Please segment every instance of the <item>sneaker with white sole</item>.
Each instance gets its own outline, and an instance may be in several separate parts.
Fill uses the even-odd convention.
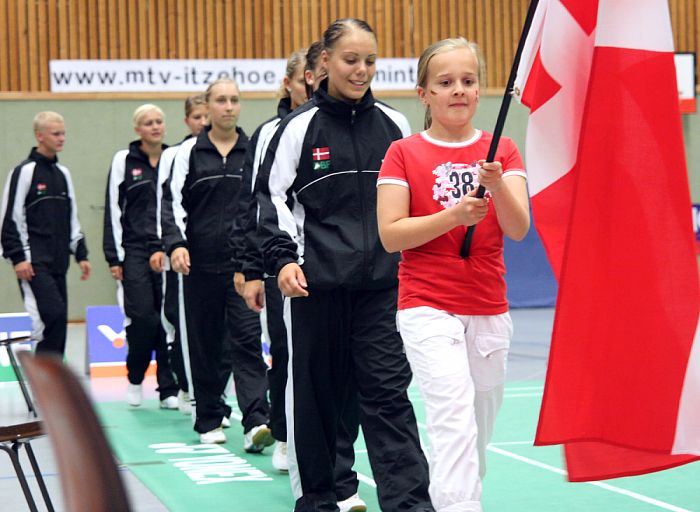
[[[270,428],[265,424],[254,427],[244,435],[244,450],[249,453],[261,453],[265,447],[271,446],[274,442]]]
[[[221,426],[223,428],[230,428],[231,424],[230,420],[228,417],[224,416],[222,419]]]
[[[367,512],[367,506],[365,502],[358,496],[360,495],[356,493],[348,498],[337,503],[340,512]]]
[[[142,385],[138,384],[133,384],[129,383],[127,388],[126,395],[126,402],[131,406],[136,407],[141,405],[142,401]]]
[[[272,455],[272,465],[275,470],[282,472],[289,472],[289,467],[287,455],[287,442],[277,441]]]
[[[179,390],[177,395],[178,407],[179,411],[184,414],[188,415],[192,414],[192,406],[190,400],[189,394],[185,391]]]
[[[206,433],[200,433],[200,444],[222,444],[226,442],[226,437],[221,427],[218,427]]]
[[[178,408],[178,401],[176,396],[170,396],[160,401],[160,409],[177,410]]]

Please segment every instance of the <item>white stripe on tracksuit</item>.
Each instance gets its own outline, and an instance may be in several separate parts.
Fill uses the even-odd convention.
[[[272,202],[275,207],[278,220],[278,226],[280,230],[286,232],[297,245],[298,263],[303,265],[304,243],[304,229],[305,211],[300,202],[295,199],[293,212],[287,207],[287,191],[291,189],[296,176],[307,126],[318,110],[317,106],[297,116],[289,122],[279,139],[274,160],[269,172],[269,191]]]
[[[125,173],[125,166],[126,158],[129,152],[128,148],[117,152],[114,156],[110,170],[108,188],[110,212],[110,222],[112,230],[112,235],[118,260],[123,263],[125,252],[122,243],[123,232],[121,222],[122,210],[119,204],[119,186],[124,181]]]
[[[2,228],[6,215],[10,215],[18,231],[27,262],[31,262],[31,250],[30,252],[28,229],[25,211],[25,200],[30,188],[36,162],[31,161],[20,168],[14,198],[13,208],[11,213],[6,211],[8,206],[9,201],[10,185],[12,181],[11,176],[7,180],[2,201],[2,207],[0,211],[0,229]],[[2,246],[0,243],[0,254],[2,254]]]
[[[287,425],[287,450],[290,483],[295,500],[301,498],[303,494],[296,453],[294,430],[294,393],[293,360],[292,325],[291,304],[290,297],[284,297],[283,310],[283,315],[284,321],[287,331],[287,344],[289,357],[287,371],[287,383],[285,391],[285,410]]]
[[[44,336],[43,336],[45,325],[42,320],[40,315],[36,298],[28,281],[24,280],[20,280],[20,285],[23,293],[23,297],[25,308],[31,319],[32,331],[32,339],[35,343],[43,340]]]

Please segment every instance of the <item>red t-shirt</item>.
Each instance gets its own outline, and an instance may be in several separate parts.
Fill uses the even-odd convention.
[[[488,215],[477,224],[473,237],[469,257],[461,258],[460,252],[467,228],[460,226],[419,247],[403,251],[399,269],[399,309],[428,306],[459,315],[494,315],[508,311],[503,256],[503,234],[498,223],[493,203],[489,203]],[[431,138],[424,132],[393,142],[388,150],[381,168],[377,184],[394,184],[410,188],[410,217],[431,215],[458,202],[462,196],[478,186],[478,160],[485,159],[493,136],[489,133],[478,130],[470,140],[457,143],[444,142]],[[502,163],[504,175],[525,175],[522,159],[512,139],[501,137],[495,159]]]

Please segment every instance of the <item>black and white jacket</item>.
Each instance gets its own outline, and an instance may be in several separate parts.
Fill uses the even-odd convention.
[[[241,187],[242,173],[249,140],[241,128],[237,128],[238,140],[227,156],[222,157],[208,136],[211,127],[207,127],[197,138],[192,138],[182,143],[174,159],[169,180],[164,188],[161,216],[161,223],[165,248],[168,255],[178,247],[188,247],[192,270],[210,273],[233,273],[235,266],[235,255],[231,240],[231,231],[238,211],[237,196]]]
[[[398,255],[387,254],[380,243],[376,215],[376,181],[384,156],[391,142],[411,134],[408,122],[402,114],[375,100],[369,90],[359,103],[345,103],[327,94],[327,79],[314,94],[313,101],[301,106],[283,120],[270,143],[257,183],[260,209],[259,231],[266,272],[274,276],[287,263],[296,262],[302,265],[310,288],[329,289],[340,287],[351,289],[380,289],[397,284]]]
[[[149,255],[163,248],[157,233],[156,206],[157,165],[152,166],[146,153],[142,151],[140,139],[130,143],[129,148],[117,152],[113,158],[109,174],[106,192],[103,239],[103,251],[110,267],[123,264],[125,250],[140,251]],[[163,144],[163,149],[168,148]]]
[[[291,103],[289,98],[284,98],[279,101],[277,109],[277,115],[261,124],[253,134],[250,140],[250,148],[247,154],[243,170],[242,186],[239,196],[239,210],[242,214],[237,217],[233,232],[233,243],[236,254],[236,260],[240,262],[240,270],[245,276],[246,280],[262,279],[264,275],[262,254],[260,250],[260,242],[257,235],[257,229],[259,210],[255,194],[254,185],[271,139],[280,123],[285,117],[291,113]]]
[[[69,263],[69,255],[73,253],[77,261],[87,260],[88,252],[78,219],[75,194],[69,170],[58,162],[57,158],[49,159],[33,148],[28,158],[11,171],[4,190],[0,215],[0,253],[15,265],[24,261],[31,262],[34,268],[43,268],[52,273],[66,273]]]

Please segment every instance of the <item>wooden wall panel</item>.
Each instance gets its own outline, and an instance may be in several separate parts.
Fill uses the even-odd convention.
[[[380,55],[388,57],[417,57],[423,48],[440,38],[462,35],[480,44],[487,63],[487,87],[499,88],[505,85],[529,0],[0,0],[0,91],[40,92],[49,90],[48,62],[52,59],[185,59],[208,58],[281,58],[321,37],[323,29],[336,18],[354,16],[367,20],[377,33]],[[700,46],[700,7],[696,0],[669,0],[676,50],[697,52]]]

